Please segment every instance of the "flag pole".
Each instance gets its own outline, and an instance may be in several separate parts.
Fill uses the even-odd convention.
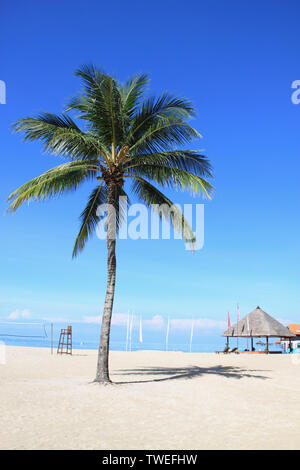
[[[231,328],[230,314],[228,311],[228,329]],[[227,335],[227,346],[229,349],[229,338]]]
[[[248,334],[247,339],[247,349],[249,349],[249,337],[248,337],[250,333],[249,322],[249,318],[247,315],[247,336]]]
[[[128,347],[129,333],[130,317],[130,311],[128,310],[127,324],[126,333],[126,351],[128,351]]]
[[[142,317],[140,314],[140,322],[139,337],[139,341],[141,345],[143,341],[142,330]]]
[[[238,328],[239,316],[240,316],[239,313],[239,306],[237,303],[237,350],[239,346]]]
[[[53,323],[51,323],[51,355],[53,355]]]
[[[168,351],[168,341],[169,337],[170,321],[170,317],[168,317],[168,320],[166,334],[166,351]]]
[[[192,352],[192,344],[194,329],[194,318],[193,318],[191,326],[190,342],[190,352]]]
[[[133,316],[134,316],[132,312],[131,317],[130,325],[129,336],[129,349],[131,352],[132,348],[132,336],[133,320]]]

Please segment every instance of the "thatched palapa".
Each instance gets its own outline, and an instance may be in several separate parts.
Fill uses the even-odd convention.
[[[221,336],[230,337],[280,337],[289,338],[295,336],[292,332],[278,321],[276,320],[265,312],[259,307],[258,307],[250,313],[245,317],[225,331]]]

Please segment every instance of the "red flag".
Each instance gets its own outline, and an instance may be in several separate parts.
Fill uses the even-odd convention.
[[[230,317],[229,311],[228,313],[228,328],[232,327],[231,326]]]

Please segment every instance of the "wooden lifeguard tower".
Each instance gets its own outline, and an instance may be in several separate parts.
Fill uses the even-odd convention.
[[[65,329],[61,329],[61,330],[58,347],[57,350],[57,354],[68,354],[72,355],[72,326],[69,326]]]

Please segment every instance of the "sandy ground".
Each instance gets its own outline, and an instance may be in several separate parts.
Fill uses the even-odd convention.
[[[75,351],[73,357],[52,355],[48,349],[6,347],[6,365],[0,364],[0,449],[300,449],[300,355],[287,356],[188,354],[177,352],[111,352],[111,376],[117,385],[101,386],[91,383],[95,373],[96,351]]]

